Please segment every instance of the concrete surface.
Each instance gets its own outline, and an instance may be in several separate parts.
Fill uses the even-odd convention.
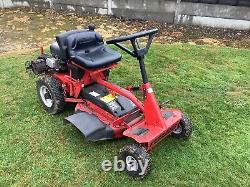
[[[195,25],[200,25],[209,27],[222,28],[227,28],[241,30],[250,30],[250,21],[243,20],[229,19],[222,18],[208,17],[196,16],[182,15],[178,15],[177,22],[178,24]]]
[[[188,3],[182,2],[178,7],[178,14],[181,15],[187,15],[198,16],[207,17],[226,18],[233,19],[246,20],[250,20],[250,8],[248,7],[240,7],[236,6],[220,5],[209,4],[193,3]]]
[[[250,21],[250,7],[246,7],[223,5],[219,5],[195,3],[191,3],[181,2],[181,0],[0,0],[0,8],[6,8],[18,6],[24,6],[48,8],[52,8],[58,10],[70,10],[80,12],[90,12],[104,15],[108,14],[120,17],[149,20],[156,20],[162,22],[180,24],[185,24],[225,28],[242,29],[249,29]]]

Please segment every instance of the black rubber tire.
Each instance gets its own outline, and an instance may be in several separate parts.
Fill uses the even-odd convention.
[[[64,99],[64,94],[63,89],[61,85],[56,79],[50,76],[44,76],[37,80],[36,85],[37,89],[37,93],[39,100],[47,112],[54,115],[55,114],[57,114],[63,111],[65,107],[66,103]],[[51,98],[53,103],[51,107],[46,106],[43,101],[40,94],[40,89],[42,86],[46,86],[48,89],[51,95]]]
[[[125,170],[128,175],[137,180],[143,179],[149,173],[151,169],[151,165],[152,165],[150,156],[146,149],[138,144],[134,143],[132,143],[123,147],[120,151],[119,159],[123,161],[125,164]],[[127,156],[131,156],[139,163],[140,160],[144,167],[147,162],[147,168],[146,168],[144,173],[142,175],[141,172],[142,171],[140,167],[138,167],[137,171],[131,171],[127,168],[126,161]]]
[[[181,121],[180,119],[179,127],[181,131],[177,133],[178,132],[173,131],[171,134],[172,136],[176,138],[181,139],[181,138],[186,139],[190,137],[192,133],[192,124],[190,120],[187,116],[188,115],[183,114],[182,117]]]

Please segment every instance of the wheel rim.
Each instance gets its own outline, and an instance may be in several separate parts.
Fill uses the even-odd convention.
[[[52,95],[51,94],[48,88],[49,87],[47,87],[43,85],[44,86],[41,86],[39,91],[40,93],[41,98],[43,102],[45,105],[45,106],[50,107],[53,105]]]
[[[127,156],[126,159],[126,167],[128,171],[137,171],[138,169],[138,163],[136,159],[132,156]]]
[[[180,124],[173,132],[173,133],[177,134],[181,134],[182,130],[182,128]]]

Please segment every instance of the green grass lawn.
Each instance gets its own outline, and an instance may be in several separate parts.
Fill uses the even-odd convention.
[[[133,181],[124,173],[111,171],[106,173],[101,170],[101,162],[106,159],[112,159],[129,140],[125,139],[93,143],[85,141],[81,133],[75,128],[69,125],[63,125],[63,118],[73,113],[73,109],[69,109],[63,113],[56,116],[48,115],[38,102],[35,89],[35,80],[25,73],[24,65],[25,61],[34,58],[37,54],[29,54],[10,57],[1,57],[0,64],[0,186],[15,185],[15,186],[34,185],[42,186],[46,185],[53,186],[132,186],[136,185],[147,186],[250,186],[250,62],[250,50],[208,46],[200,46],[176,44],[174,45],[153,45],[146,59],[146,64],[150,79],[160,102],[170,99],[169,107],[179,108],[189,115],[193,122],[193,136],[186,142],[169,137],[162,141],[152,152],[153,168],[149,176],[144,181]],[[138,64],[135,60],[124,54],[120,67],[111,72],[111,80],[122,86],[129,84],[137,85],[141,81]]]

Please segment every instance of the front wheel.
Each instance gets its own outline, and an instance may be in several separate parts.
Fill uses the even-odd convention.
[[[144,147],[134,143],[124,146],[120,151],[120,155],[119,157],[125,164],[125,170],[128,175],[135,179],[142,179],[149,173],[151,166],[151,159],[149,154]]]
[[[48,76],[44,76],[37,81],[37,91],[38,97],[41,103],[48,113],[55,114],[62,112],[65,106],[65,104],[63,90],[62,86],[59,83],[55,78]]]
[[[192,124],[190,120],[186,115],[182,115],[182,119],[181,119],[178,127],[173,131],[171,135],[176,138],[180,138],[179,139],[183,138],[187,138],[191,136],[192,132]]]

